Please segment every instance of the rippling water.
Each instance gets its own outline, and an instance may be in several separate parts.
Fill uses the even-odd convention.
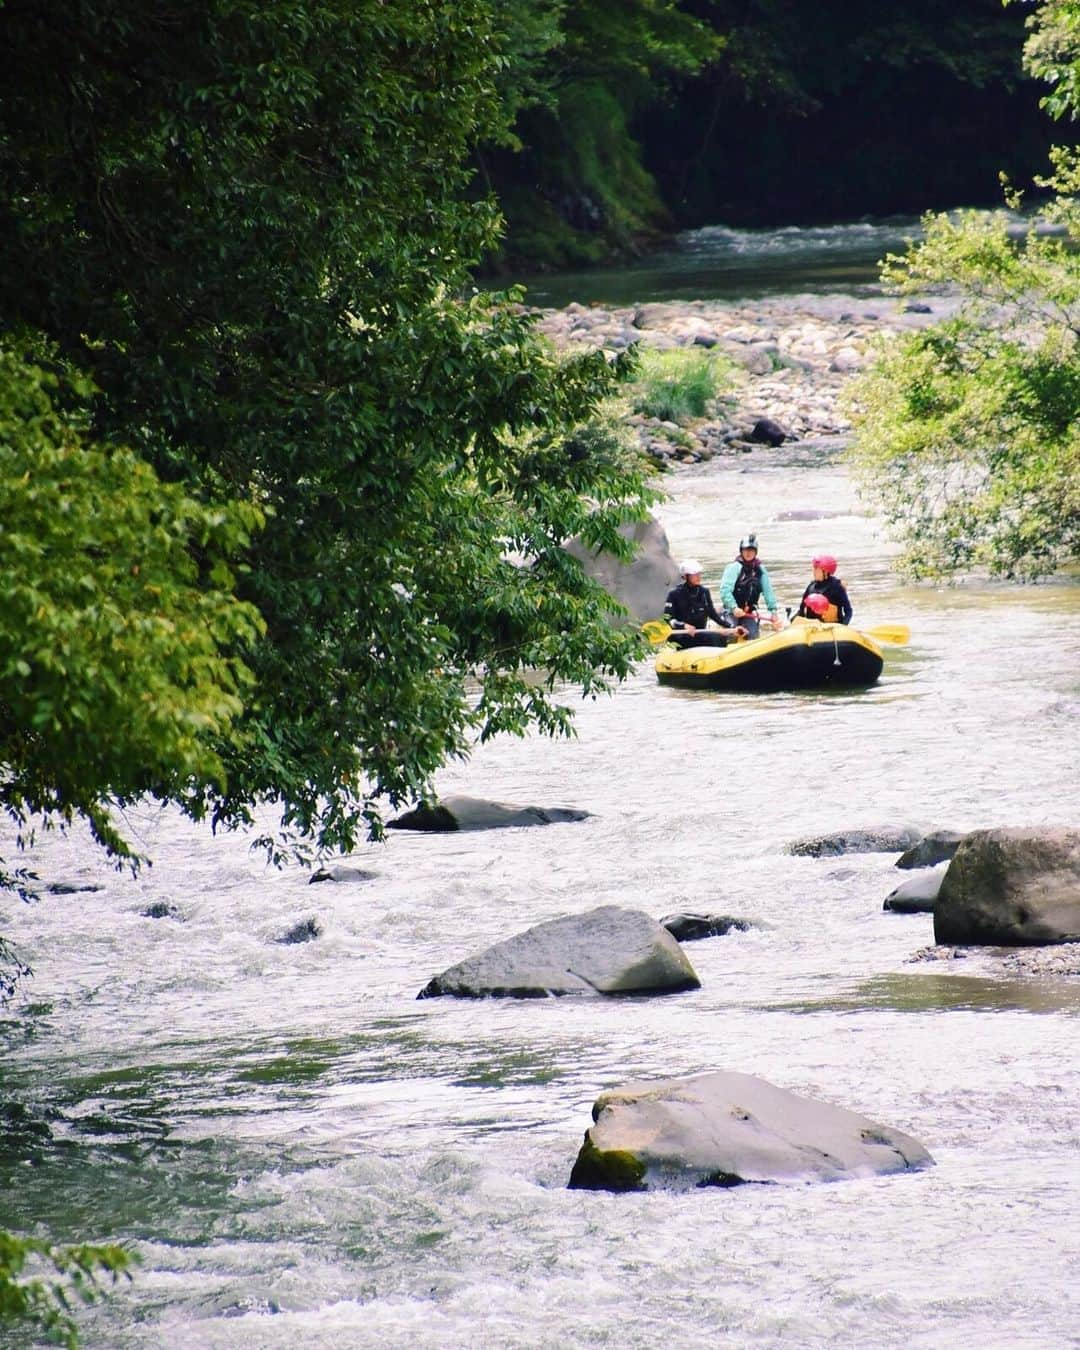
[[[0,1158],[0,1227],[132,1242],[144,1262],[133,1285],[85,1317],[86,1344],[98,1347],[488,1347],[786,1345],[1049,1347],[1075,1343],[1080,1311],[1078,985],[1003,976],[990,953],[951,963],[910,963],[932,939],[931,917],[883,914],[882,899],[900,878],[889,855],[794,859],[782,847],[804,833],[893,820],[928,828],[1078,822],[1080,586],[903,589],[893,580],[876,522],[860,513],[843,468],[764,451],[680,473],[662,515],[675,551],[697,553],[714,579],[742,531],[755,525],[781,597],[796,601],[815,547],[836,551],[861,624],[910,622],[911,645],[889,651],[882,683],[862,694],[719,696],[659,688],[647,661],[613,699],[580,703],[576,741],[498,741],[441,775],[439,789],[592,811],[585,823],[478,835],[394,836],[349,861],[379,874],[366,883],[309,885],[305,870],[268,871],[240,837],[215,838],[163,811],[134,812],[127,825],[155,861],[137,880],[110,871],[81,836],[44,839],[31,858],[44,878],[100,883],[102,891],[3,905],[0,929],[16,939],[37,973],[1,1030],[0,1094],[48,1120],[52,1140],[9,1140]],[[905,1129],[928,1145],[938,1166],[921,1174],[824,1186],[611,1196],[564,1189],[595,1096],[623,1079],[719,1069],[748,1071]],[[661,913],[692,906],[751,918],[754,930],[687,946],[704,988],[659,1000],[415,1001],[432,973],[532,923],[605,902]],[[288,947],[273,940],[310,915],[325,929],[319,941]],[[817,523],[777,519],[807,505],[841,513]],[[155,901],[175,905],[178,917],[149,920],[140,911]]]
[[[922,225],[918,218],[896,217],[820,226],[744,229],[711,225],[678,235],[671,247],[619,266],[523,277],[529,303],[542,307],[567,305],[570,301],[623,305],[655,300],[740,299],[789,293],[878,294],[880,264],[888,253],[903,253],[911,241],[922,238]],[[1018,234],[1027,230],[1030,220],[1013,212],[1011,228]]]

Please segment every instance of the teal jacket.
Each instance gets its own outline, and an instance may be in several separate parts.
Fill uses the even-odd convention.
[[[720,585],[720,593],[722,605],[725,610],[733,611],[737,608],[752,609],[757,605],[757,595],[747,597],[741,586],[742,598],[736,595],[736,587],[743,569],[742,560],[736,559],[725,568]],[[777,613],[779,606],[767,571],[764,566],[756,564],[756,579],[760,587],[760,595],[770,613]],[[750,602],[744,603],[748,597]]]

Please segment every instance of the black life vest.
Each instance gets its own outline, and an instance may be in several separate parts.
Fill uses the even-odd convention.
[[[739,557],[741,568],[740,574],[733,587],[733,593],[737,606],[745,610],[754,610],[762,591],[761,575],[761,566],[756,558],[749,563]]]

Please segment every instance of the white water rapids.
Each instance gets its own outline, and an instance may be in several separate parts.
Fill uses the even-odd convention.
[[[911,645],[889,649],[883,681],[865,694],[726,696],[660,689],[648,661],[613,698],[579,705],[576,741],[498,741],[440,775],[439,790],[592,811],[584,823],[442,837],[397,834],[346,862],[378,873],[372,881],[309,886],[305,869],[268,870],[240,837],[214,837],[166,812],[139,811],[127,823],[155,863],[137,879],[113,873],[82,836],[43,838],[28,860],[44,879],[101,883],[101,891],[0,904],[0,925],[36,970],[0,1027],[0,1099],[22,1103],[51,1128],[51,1139],[0,1160],[0,1228],[131,1243],[142,1259],[133,1284],[80,1318],[88,1347],[258,1348],[667,1346],[1056,1347],[1076,1343],[1080,1319],[1080,984],[1005,974],[993,953],[950,962],[911,963],[932,940],[931,917],[883,914],[882,899],[903,877],[887,854],[795,859],[783,845],[801,835],[884,821],[947,828],[1080,822],[1076,729],[1080,707],[1080,586],[901,588],[875,523],[859,512],[842,466],[766,451],[673,475],[662,517],[676,553],[696,553],[714,585],[741,532],[755,526],[781,598],[797,600],[815,547],[836,552],[860,623],[909,622]],[[715,1070],[746,1071],[902,1128],[928,1145],[937,1166],[919,1174],[830,1185],[625,1195],[567,1191],[566,1181],[598,1092],[627,1079]],[[692,907],[753,919],[753,930],[686,946],[704,988],[667,998],[416,1002],[432,973],[533,923],[606,902],[662,913]],[[324,929],[318,941],[284,946],[273,940],[308,916]],[[843,513],[816,523],[777,519],[806,506]],[[152,902],[175,905],[177,918],[143,917]]]

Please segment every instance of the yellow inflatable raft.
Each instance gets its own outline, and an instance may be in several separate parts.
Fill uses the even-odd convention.
[[[669,644],[660,649],[654,665],[659,683],[679,687],[723,691],[766,692],[838,687],[863,689],[876,683],[884,666],[881,648],[869,635],[849,626],[797,619],[786,629],[750,641],[732,642],[726,647],[699,646],[679,649]]]

